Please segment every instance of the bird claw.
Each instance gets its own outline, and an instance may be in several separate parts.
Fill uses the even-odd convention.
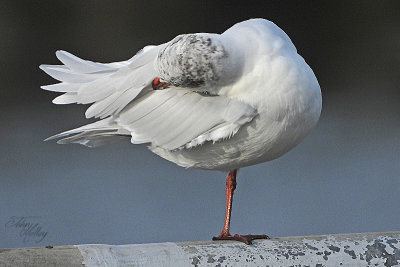
[[[236,234],[234,235],[230,235],[214,237],[212,239],[213,241],[220,240],[233,240],[242,242],[248,245],[250,245],[253,243],[250,241],[257,239],[271,239],[266,235],[240,235]]]

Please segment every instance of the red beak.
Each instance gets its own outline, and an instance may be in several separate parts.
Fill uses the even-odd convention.
[[[170,84],[165,82],[160,82],[160,81],[159,77],[156,77],[152,82],[152,86],[153,90],[164,89],[166,89],[169,85],[170,87]]]

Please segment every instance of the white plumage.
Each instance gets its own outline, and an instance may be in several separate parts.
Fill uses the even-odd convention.
[[[284,154],[300,142],[317,122],[321,112],[321,92],[315,75],[297,51],[287,35],[273,23],[262,19],[252,19],[235,25],[222,34],[201,34],[181,35],[169,42],[158,46],[147,46],[130,60],[107,64],[86,61],[64,51],[57,51],[56,55],[64,65],[40,65],[41,69],[62,83],[41,87],[47,90],[65,93],[52,101],[56,104],[78,103],[83,104],[93,103],[85,113],[87,118],[94,117],[103,119],[94,123],[56,135],[51,138],[66,137],[58,143],[77,143],[93,147],[130,137],[133,144],[148,143],[153,152],[181,166],[207,169],[230,170],[274,159]],[[157,76],[171,86],[161,90],[153,90],[152,82]]]

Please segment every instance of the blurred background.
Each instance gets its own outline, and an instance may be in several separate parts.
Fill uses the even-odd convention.
[[[234,24],[246,19],[260,17],[273,21],[289,35],[299,52],[313,69],[321,85],[323,97],[323,110],[320,122],[304,142],[280,159],[240,170],[234,202],[231,229],[233,233],[267,234],[273,237],[299,235],[400,230],[400,1],[245,1],[240,4],[210,1],[0,1],[0,150],[0,226],[0,247],[16,247],[91,243],[126,244],[178,241],[209,240],[221,231],[225,209],[225,174],[221,172],[184,169],[162,159],[148,151],[145,145],[132,145],[128,142],[92,149],[76,145],[58,145],[54,142],[42,142],[46,137],[90,122],[83,117],[87,106],[77,105],[56,106],[50,102],[58,94],[41,90],[40,86],[56,82],[37,68],[41,63],[58,64],[54,51],[62,49],[89,60],[107,62],[126,60],[146,45],[164,43],[181,33],[202,32],[221,33]]]

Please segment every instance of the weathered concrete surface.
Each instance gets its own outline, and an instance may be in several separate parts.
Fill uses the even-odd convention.
[[[25,266],[56,266],[65,267],[69,266],[74,267],[78,266],[82,267],[83,258],[81,254],[77,248],[73,246],[57,246],[59,247],[49,248],[41,247],[27,248],[5,249],[0,249],[0,267],[7,266],[13,267],[16,266],[20,267]]]
[[[189,243],[179,244],[190,257],[191,264],[195,266],[400,266],[400,232],[385,233],[345,234],[317,236],[276,238],[269,240],[258,241],[254,242],[254,246],[246,246],[239,243],[227,242],[219,245],[207,243]]]
[[[253,245],[249,246],[242,243],[232,241],[214,242],[210,241],[200,242],[168,243],[125,245],[84,245],[47,248],[34,248],[4,249],[0,250],[0,266],[82,266],[82,262],[86,266],[400,266],[400,232],[345,234],[301,237],[289,237],[255,241]]]

